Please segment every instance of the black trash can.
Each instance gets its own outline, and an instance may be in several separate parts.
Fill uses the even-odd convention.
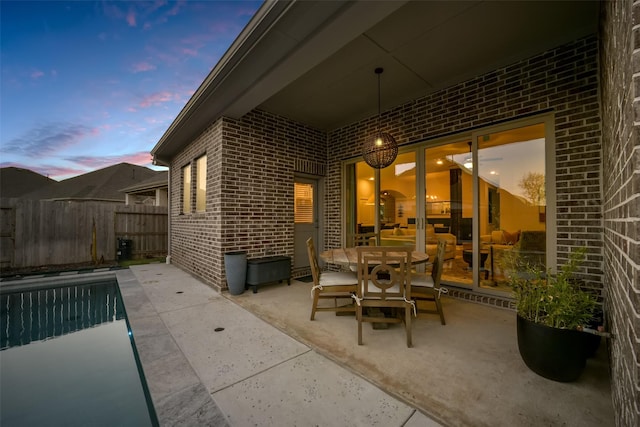
[[[245,288],[247,265],[246,251],[235,251],[233,252],[224,253],[225,270],[228,288],[230,293],[233,295],[238,295],[243,293]]]
[[[130,239],[118,238],[117,257],[118,261],[130,260],[132,252],[132,240]]]

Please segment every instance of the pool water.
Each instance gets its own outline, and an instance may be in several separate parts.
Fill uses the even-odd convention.
[[[0,423],[2,427],[19,426],[154,426],[158,423],[140,366],[115,278],[105,281],[69,286],[0,292]]]

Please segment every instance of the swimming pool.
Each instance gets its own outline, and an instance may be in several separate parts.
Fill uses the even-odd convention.
[[[59,278],[54,285],[45,281],[20,287],[20,283],[0,286],[0,423],[3,427],[36,425],[93,426],[156,426],[158,422],[140,365],[116,279],[112,277],[86,280],[70,279],[71,284],[61,286]]]

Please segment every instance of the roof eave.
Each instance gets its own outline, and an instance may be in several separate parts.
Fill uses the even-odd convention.
[[[266,0],[228,49],[177,116],[151,151],[154,165],[169,166],[172,152],[173,154],[183,141],[176,136],[194,114],[216,90],[243,59],[256,43],[268,30],[286,11],[293,2],[272,0]],[[218,115],[223,111],[219,108]],[[219,117],[213,117],[212,121]]]

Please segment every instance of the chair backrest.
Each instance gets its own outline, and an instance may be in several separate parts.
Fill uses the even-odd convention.
[[[365,233],[357,233],[350,236],[350,247],[369,246],[371,242],[371,238],[376,238],[377,234],[374,232],[369,232]]]
[[[446,250],[447,242],[443,239],[439,239],[437,247],[436,256],[433,262],[432,273],[431,273],[434,285],[436,289],[440,287],[441,278]]]
[[[307,250],[309,259],[313,281],[316,286],[320,284],[320,269],[315,250],[314,244],[312,238],[308,238],[306,242],[307,246]]]
[[[358,256],[358,298],[374,298],[382,300],[403,298],[410,301],[411,261],[411,248],[381,246],[361,246],[356,248]]]

